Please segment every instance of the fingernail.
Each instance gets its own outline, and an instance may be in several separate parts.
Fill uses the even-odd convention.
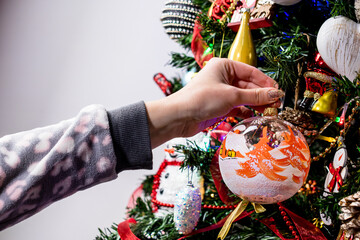
[[[280,100],[277,100],[277,101],[271,104],[270,107],[277,108],[278,108],[282,105],[281,104]]]
[[[275,100],[284,96],[285,96],[285,93],[281,90],[271,90],[269,91],[268,92],[268,96],[270,100]]]

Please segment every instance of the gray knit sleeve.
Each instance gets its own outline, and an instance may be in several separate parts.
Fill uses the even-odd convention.
[[[149,131],[147,114],[144,102],[143,101],[108,112],[110,127],[115,151],[118,161],[117,160],[116,171],[117,173],[124,170],[135,169],[152,169],[152,155]]]

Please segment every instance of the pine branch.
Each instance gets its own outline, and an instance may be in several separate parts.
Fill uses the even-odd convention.
[[[179,145],[175,146],[176,151],[180,152],[184,154],[185,158],[181,165],[181,169],[187,168],[188,167],[192,168],[196,168],[200,171],[201,175],[203,175],[209,172],[211,161],[216,151],[219,146],[213,147],[215,148],[210,148],[206,151],[202,149],[194,142],[189,141],[190,144],[187,146],[183,145]]]
[[[353,20],[356,22],[357,21],[356,18],[354,5],[354,1],[352,0],[329,0],[332,10],[331,11],[331,16],[333,16],[333,17],[341,15]]]
[[[189,71],[194,68],[198,69],[199,71],[199,68],[194,58],[195,57],[191,57],[183,53],[178,53],[172,52],[171,55],[171,60],[169,63],[172,67],[181,68],[179,69],[184,68],[188,71]]]
[[[95,237],[95,240],[120,240],[119,234],[118,234],[117,230],[117,226],[114,222],[113,225],[112,224],[111,229],[107,228],[103,230],[102,231],[99,227],[98,230],[100,234],[100,235]]]
[[[339,93],[339,94],[338,98],[342,100],[344,101],[342,102],[347,102],[356,97],[360,97],[360,76],[359,76],[352,82],[345,76],[338,76],[340,77],[335,77],[333,83],[332,81],[332,86],[336,88]]]

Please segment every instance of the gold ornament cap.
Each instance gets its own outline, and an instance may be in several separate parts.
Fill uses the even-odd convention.
[[[278,115],[278,111],[277,108],[275,108],[269,107],[265,109],[263,115],[264,116],[276,116]]]

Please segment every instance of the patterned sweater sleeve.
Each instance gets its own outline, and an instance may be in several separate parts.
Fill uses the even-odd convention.
[[[0,138],[0,230],[4,229],[33,215],[52,203],[76,192],[106,181],[115,179],[118,172],[128,169],[137,169],[141,168],[148,169],[152,168],[152,158],[145,106],[143,101],[133,105],[107,112],[102,106],[92,105],[85,108],[75,118],[53,125],[7,136]],[[131,137],[134,133],[137,137]]]

